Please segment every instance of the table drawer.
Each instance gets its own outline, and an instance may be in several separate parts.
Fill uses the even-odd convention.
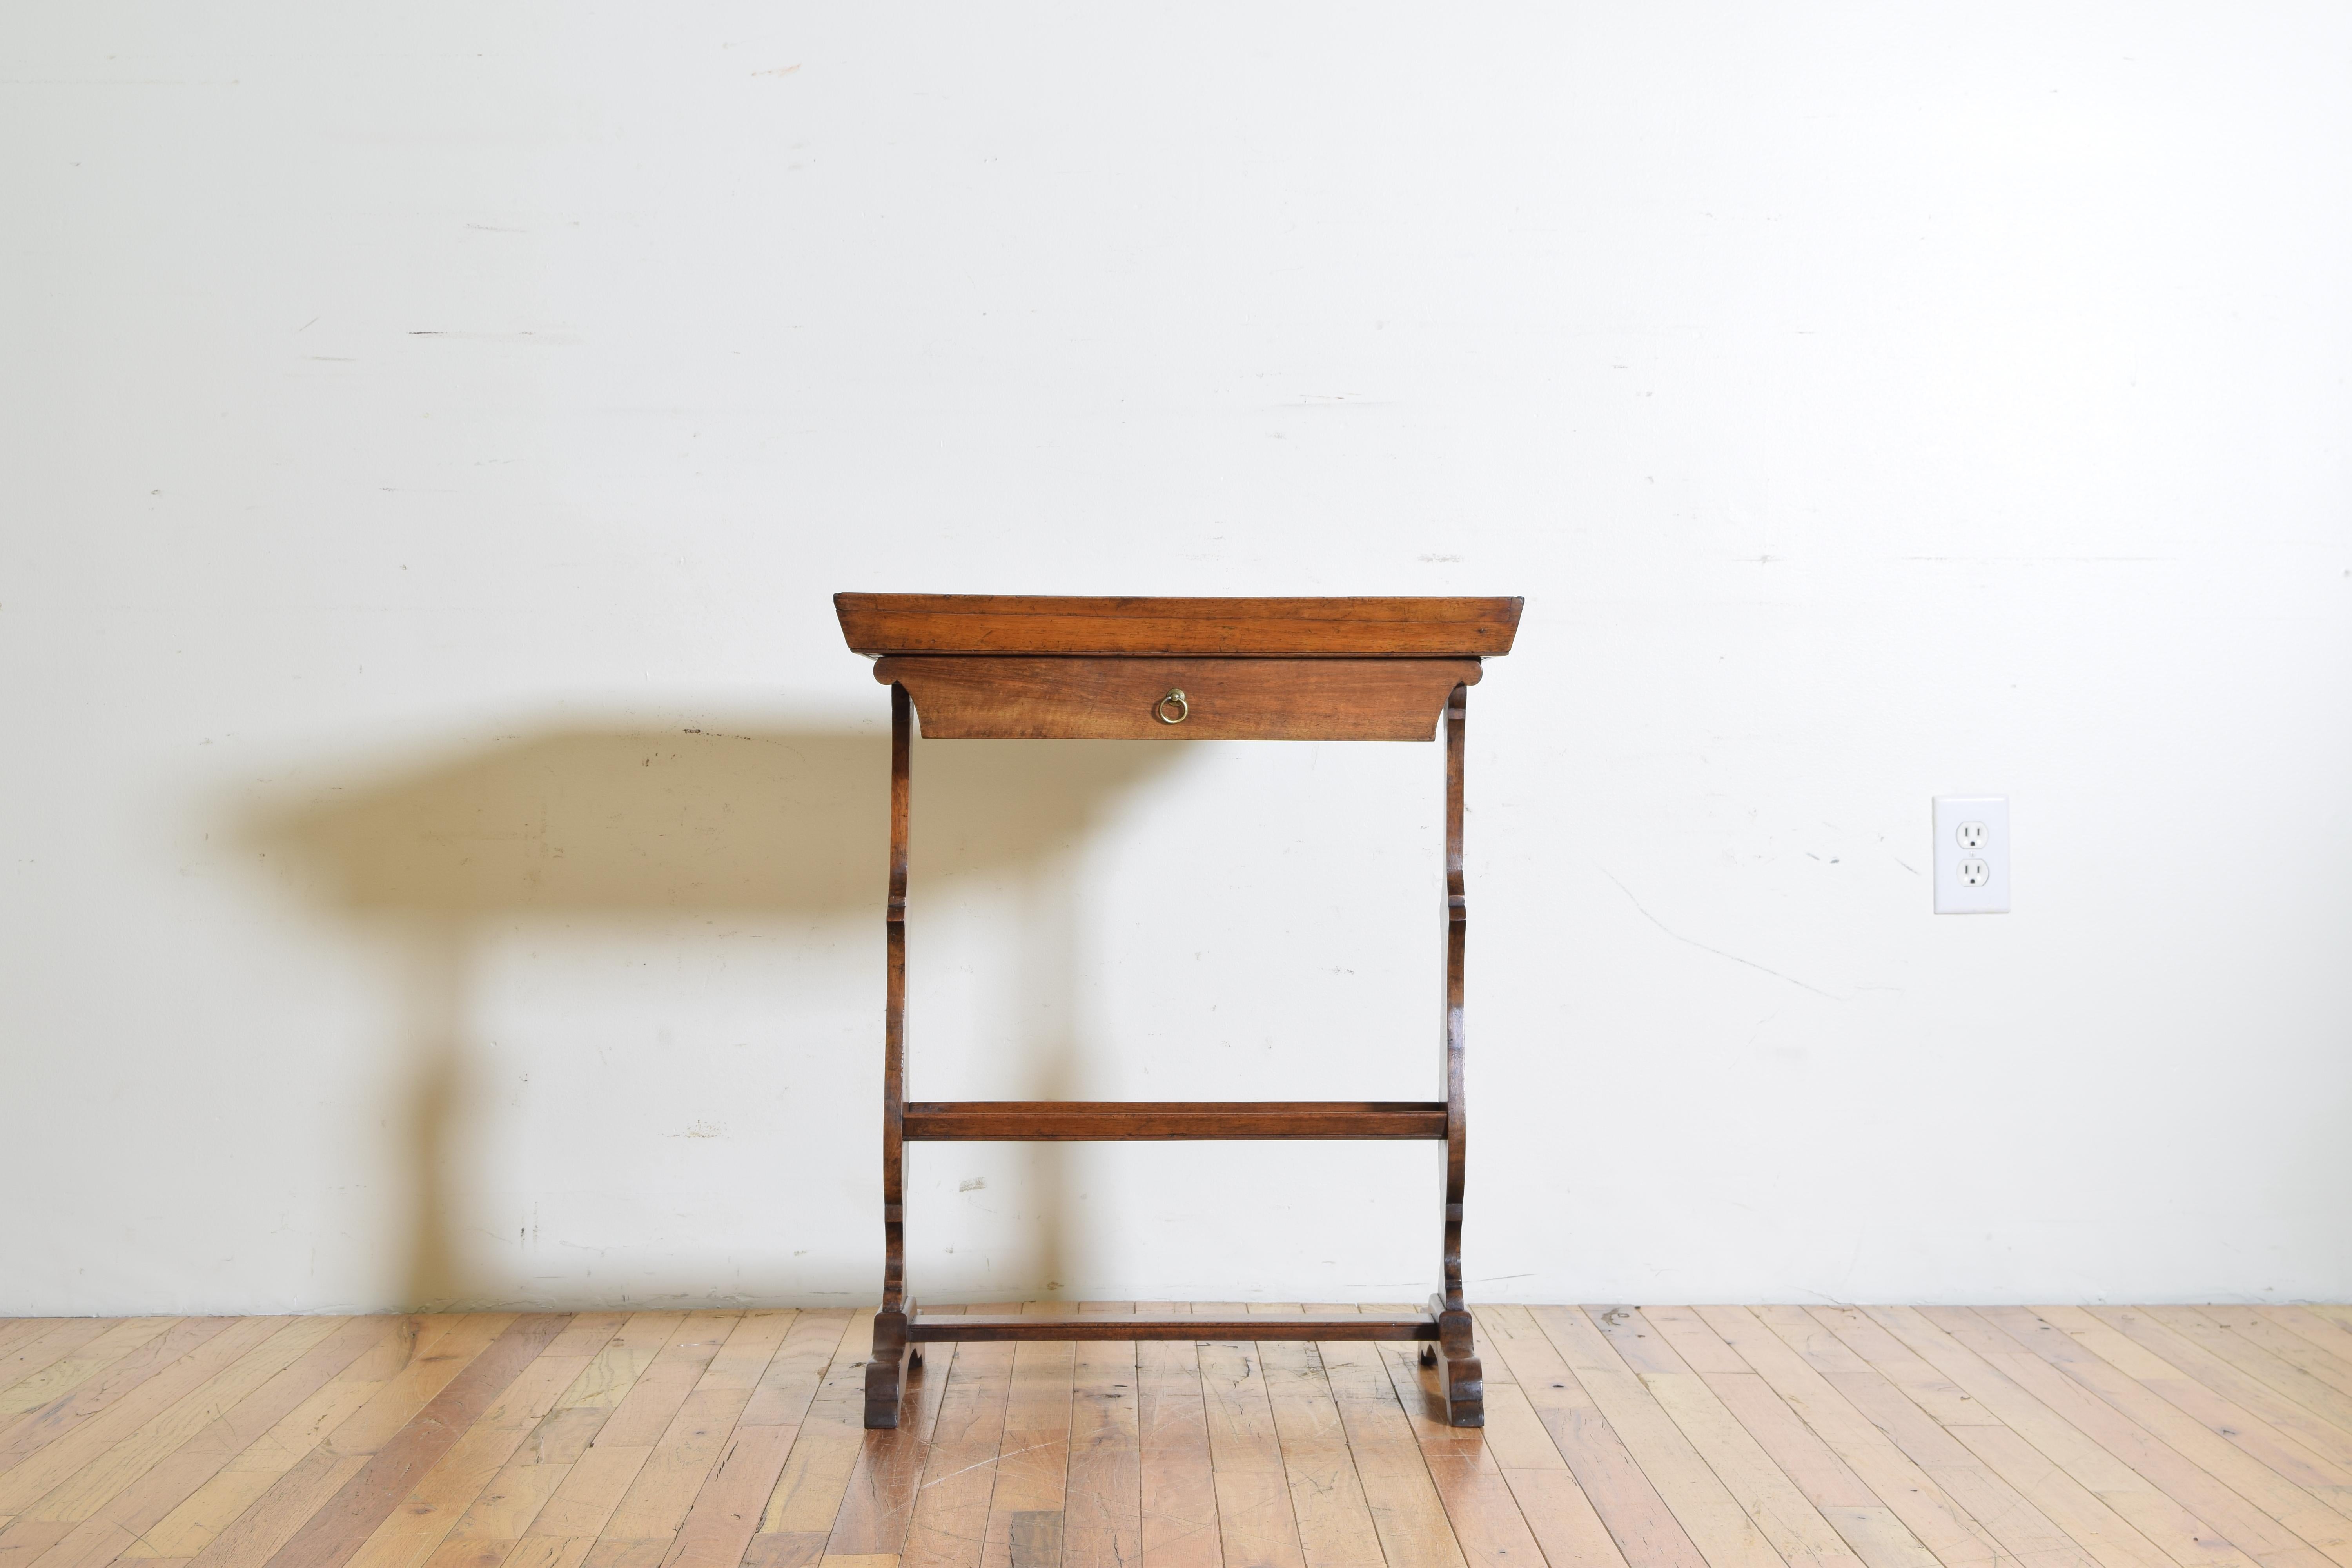
[[[1431,741],[1453,689],[1479,680],[1478,658],[1266,658],[1019,657],[961,656],[887,656],[876,662],[877,679],[906,686],[916,709],[922,736],[930,739],[1134,739]]]

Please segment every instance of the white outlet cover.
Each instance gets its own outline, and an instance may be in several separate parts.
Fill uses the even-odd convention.
[[[1937,914],[2006,913],[2011,911],[2009,801],[2006,796],[1951,795],[1933,797],[1934,908]],[[1964,862],[1980,861],[1989,873],[1974,887],[1963,870]]]

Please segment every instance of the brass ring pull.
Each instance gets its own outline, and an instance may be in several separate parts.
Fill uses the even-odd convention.
[[[1189,716],[1189,704],[1184,692],[1180,689],[1173,689],[1154,705],[1154,714],[1161,722],[1171,726],[1184,722]]]

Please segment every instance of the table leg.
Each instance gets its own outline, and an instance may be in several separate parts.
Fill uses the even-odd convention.
[[[875,1319],[873,1355],[866,1366],[865,1426],[868,1429],[897,1428],[910,1350],[907,1331],[913,1308],[907,1292],[904,1234],[905,1173],[904,1122],[906,1060],[906,909],[910,802],[911,701],[904,685],[891,685],[892,731],[888,900],[886,913],[887,958],[882,1185],[886,1255],[882,1305]]]
[[[1445,936],[1446,993],[1444,1017],[1444,1054],[1447,1117],[1442,1258],[1443,1290],[1431,1300],[1439,1321],[1449,1424],[1457,1427],[1484,1426],[1482,1367],[1475,1355],[1474,1322],[1465,1304],[1460,1256],[1466,1153],[1464,1010],[1466,921],[1463,849],[1465,739],[1466,721],[1466,685],[1454,686],[1444,712],[1446,758]]]

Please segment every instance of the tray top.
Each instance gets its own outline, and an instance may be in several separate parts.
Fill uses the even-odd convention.
[[[1502,656],[1510,650],[1523,602],[1519,597],[1117,597],[839,593],[834,602],[850,648],[863,654],[1415,658]]]

